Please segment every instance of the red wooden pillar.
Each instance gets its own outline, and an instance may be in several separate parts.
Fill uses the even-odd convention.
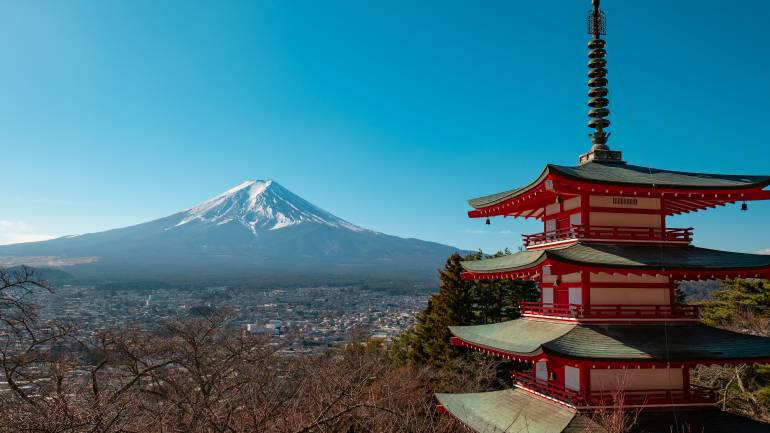
[[[590,221],[589,202],[590,198],[588,193],[581,194],[581,200],[580,204],[581,208],[581,225],[586,228],[586,229],[590,227]]]
[[[666,222],[666,217],[665,204],[663,196],[661,196],[660,199],[660,213],[661,219],[660,226],[661,232],[663,236],[663,240],[665,240]]]
[[[590,364],[584,363],[579,364],[580,372],[581,393],[587,401],[589,401],[591,392],[590,371]]]
[[[585,317],[586,312],[590,312],[591,299],[590,296],[590,272],[586,270],[580,271],[581,283],[581,288],[582,306]]]

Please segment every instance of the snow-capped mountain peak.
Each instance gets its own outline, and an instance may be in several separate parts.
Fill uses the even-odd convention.
[[[317,207],[270,180],[249,180],[193,207],[156,219],[127,227],[46,241],[0,246],[0,258],[11,258],[14,264],[64,266],[77,280],[92,284],[96,281],[122,281],[136,283],[151,281],[179,283],[196,286],[227,285],[252,287],[334,284],[372,282],[413,287],[436,283],[436,270],[456,249],[445,245],[393,236],[361,228]]]
[[[215,197],[182,212],[180,220],[172,227],[177,227],[195,222],[216,225],[235,223],[243,225],[256,235],[261,231],[276,230],[301,224],[320,224],[347,229],[353,231],[365,231],[367,230],[348,222],[308,202],[272,180],[248,180]]]

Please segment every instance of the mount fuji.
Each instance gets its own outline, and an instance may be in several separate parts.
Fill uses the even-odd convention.
[[[247,228],[257,237],[262,230],[279,230],[283,228],[310,223],[321,224],[331,227],[344,228],[354,231],[366,231],[313,205],[272,180],[249,180],[217,196],[181,213],[183,217],[174,227],[178,227],[193,222],[219,225],[237,223]]]
[[[159,281],[196,284],[310,284],[372,282],[405,282],[431,284],[436,283],[436,270],[456,248],[436,243],[387,235],[355,225],[312,204],[274,181],[249,180],[217,196],[190,208],[166,217],[133,226],[95,233],[64,237],[46,241],[0,246],[0,266],[25,264],[59,268],[83,282],[126,281]]]

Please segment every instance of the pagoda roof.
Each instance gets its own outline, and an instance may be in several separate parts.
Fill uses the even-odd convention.
[[[590,162],[579,166],[565,166],[549,164],[547,169],[570,178],[592,182],[670,188],[695,189],[723,189],[746,188],[770,182],[770,176],[744,175],[731,175],[675,171],[659,169],[622,163]]]
[[[588,359],[600,361],[662,361],[681,362],[706,360],[716,362],[738,359],[745,360],[770,360],[770,338],[748,335],[715,328],[700,324],[563,324],[533,319],[516,319],[511,321],[490,325],[450,327],[450,331],[466,346],[493,352],[499,356],[536,357],[541,353],[558,355],[573,359]]]
[[[737,275],[741,273],[766,272],[770,266],[770,255],[751,254],[677,245],[656,245],[608,244],[579,242],[568,246],[532,251],[525,251],[498,257],[479,260],[467,260],[460,263],[467,272],[466,278],[490,276],[498,278],[509,278],[508,274],[533,274],[539,272],[539,268],[547,263],[592,269],[656,270],[660,273],[681,272],[704,272],[704,277],[719,274],[729,270]]]
[[[446,410],[469,428],[479,433],[506,433],[519,432],[540,433],[574,433],[588,431],[587,427],[598,433],[606,431],[574,409],[519,389],[508,389],[500,391],[459,394],[436,394],[436,398]]]
[[[566,334],[542,345],[547,352],[557,353],[574,358],[610,360],[627,360],[642,361],[646,360],[679,361],[703,360],[756,359],[770,359],[770,338],[737,333],[700,324],[630,324],[600,325],[592,324],[578,325]]]
[[[518,319],[495,324],[491,324],[471,326],[449,326],[450,332],[463,341],[482,349],[487,348],[513,355],[533,356],[541,352],[541,345],[564,335],[574,328],[576,324],[545,322],[532,319]]]
[[[510,433],[519,432],[542,433],[583,433],[587,431],[598,433],[608,432],[589,417],[567,406],[520,389],[509,389],[500,391],[459,394],[436,394],[437,399],[444,409],[476,433]],[[744,433],[770,433],[770,424],[752,420],[742,416],[722,411],[716,408],[689,410],[680,408],[675,411],[649,410],[642,411],[637,415],[635,424],[629,428],[631,433],[669,433],[676,430],[709,433],[739,432]]]
[[[511,270],[516,270],[530,267],[541,262],[545,259],[549,257],[548,250],[535,250],[533,251],[523,251],[498,257],[475,260],[465,260],[461,261],[461,265],[466,271],[473,272],[495,272]]]
[[[582,185],[624,187],[628,190],[635,188],[642,188],[646,191],[654,190],[661,193],[688,192],[752,192],[746,196],[734,197],[705,197],[708,203],[690,204],[670,210],[673,214],[714,205],[737,200],[749,200],[770,198],[766,192],[760,191],[764,186],[770,185],[770,175],[730,175],[666,170],[615,162],[599,162],[593,161],[577,166],[567,166],[548,164],[535,181],[525,186],[468,200],[469,205],[477,210],[497,206],[516,198],[526,198],[531,199],[539,193],[549,192],[541,187],[545,179],[559,179],[571,185],[571,193],[578,193],[575,187]],[[483,216],[472,210],[471,216]],[[490,215],[499,214],[491,211]],[[570,192],[564,189],[563,193]]]

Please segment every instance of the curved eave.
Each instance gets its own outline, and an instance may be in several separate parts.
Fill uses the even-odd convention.
[[[715,190],[705,190],[681,189],[662,187],[650,187],[626,186],[614,184],[601,185],[594,183],[570,181],[560,185],[562,189],[578,193],[586,192],[607,195],[632,197],[654,197],[663,199],[663,209],[666,215],[677,215],[746,201],[770,200],[770,191],[763,189],[767,184],[742,188]]]
[[[658,266],[642,267],[635,267],[613,266],[604,265],[602,266],[583,266],[573,269],[574,273],[581,270],[598,273],[605,273],[623,275],[664,275],[669,277],[676,281],[722,280],[738,278],[747,278],[770,279],[770,267],[752,268],[733,268],[716,270],[703,268],[671,268]]]
[[[592,325],[582,324],[562,336],[543,344],[544,353],[576,360],[587,360],[598,362],[660,362],[706,364],[723,364],[762,363],[770,360],[770,338],[743,334],[698,324],[656,324],[634,325],[624,324]]]
[[[583,267],[571,269],[562,268],[561,273],[568,273],[582,271],[623,275],[665,275],[677,281],[721,280],[739,278],[747,278],[770,279],[770,268],[766,267],[760,268],[743,268],[725,269],[717,271],[699,268],[685,268],[673,269],[661,267],[640,267],[636,268],[615,266],[596,266],[592,265]],[[537,269],[532,269],[521,271],[508,271],[479,273],[475,272],[465,272],[461,274],[461,279],[466,281],[511,279],[516,280],[524,280],[536,278],[542,273]]]
[[[549,171],[549,167],[547,165],[536,180],[523,187],[517,188],[499,193],[489,195],[475,198],[468,200],[468,204],[475,209],[482,209],[499,204],[523,194],[534,189],[544,181],[548,175]]]
[[[664,199],[664,209],[667,215],[673,215],[722,206],[740,201],[770,200],[770,191],[763,189],[770,185],[770,176],[724,175],[670,171],[653,169],[648,182],[639,171],[642,167],[620,164],[608,164],[590,163],[586,166],[593,166],[628,172],[630,177],[636,177],[637,181],[624,181],[622,174],[614,174],[605,179],[575,174],[581,167],[568,167],[549,164],[535,181],[524,187],[473,199],[467,201],[475,209],[468,212],[469,217],[473,218],[499,216],[528,217],[542,218],[542,208],[553,201],[556,195],[563,194],[567,196],[585,193],[593,193],[609,195],[659,197]],[[660,180],[661,176],[689,179],[689,184]],[[545,180],[551,181],[550,188],[546,188]]]
[[[770,175],[727,175],[711,173],[702,173],[665,170],[628,164],[606,163],[593,163],[574,167],[549,164],[545,169],[566,179],[600,185],[649,188],[657,190],[686,192],[691,191],[703,192],[708,191],[736,191],[756,189],[761,189],[770,184]],[[620,173],[607,173],[605,178],[591,174],[590,170],[586,170],[585,174],[579,175],[574,173],[593,167],[608,171],[612,170]]]
[[[642,246],[578,243],[567,247],[547,250],[547,257],[553,265],[554,273],[567,273],[581,271],[629,274],[652,273],[666,275],[677,279],[708,280],[740,277],[747,278],[761,278],[770,277],[770,256],[708,249],[691,246]]]
[[[480,433],[507,433],[518,432],[541,433],[558,433],[566,431],[589,431],[585,429],[578,429],[574,427],[592,426],[591,431],[602,432],[606,431],[579,414],[576,410],[558,402],[537,396],[520,389],[509,389],[505,390],[479,393],[455,394],[437,393],[436,398],[441,404],[439,411],[450,414],[471,430]]]
[[[660,197],[664,200],[663,205],[666,215],[678,215],[695,211],[708,209],[735,203],[741,201],[753,201],[766,200],[770,199],[770,191],[764,190],[765,185],[744,190],[732,190],[725,192],[716,192],[712,191],[706,192],[660,192]]]
[[[533,362],[551,356],[578,361],[589,361],[597,368],[621,363],[653,364],[670,363],[676,365],[765,363],[770,362],[770,338],[743,334],[698,324],[592,324],[562,323],[526,318],[522,318],[501,323],[470,326],[450,326],[452,345],[466,347],[506,359]]]
[[[530,251],[520,252],[500,257],[478,260],[461,261],[461,265],[466,272],[461,273],[461,278],[465,280],[483,279],[487,278],[502,278],[521,279],[534,277],[539,273],[543,263],[547,256],[545,250]]]
[[[507,359],[524,360],[532,360],[538,358],[542,353],[543,344],[563,336],[574,328],[576,324],[560,323],[523,318],[494,324],[467,326],[450,326],[449,330],[454,337],[450,341],[453,345],[467,347]]]
[[[512,279],[522,279],[535,278],[542,275],[544,266],[549,265],[551,274],[564,274],[582,271],[601,273],[630,274],[657,274],[666,275],[676,280],[708,280],[734,278],[770,278],[770,256],[766,255],[738,253],[686,246],[642,246],[577,243],[569,246],[542,250],[520,252],[513,255],[475,261],[462,262],[466,271],[460,276],[464,280]],[[532,259],[528,262],[518,259],[521,254],[532,254]]]

